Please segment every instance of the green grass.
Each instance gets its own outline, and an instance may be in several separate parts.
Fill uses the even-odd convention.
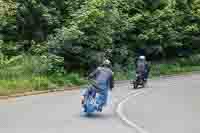
[[[200,71],[200,54],[198,55],[194,55],[188,58],[178,58],[172,61],[162,61],[162,63],[153,63],[151,64],[151,68],[150,77],[155,77],[163,75],[169,75],[185,73],[187,72]],[[116,74],[115,76],[116,78],[114,79],[121,80],[133,79],[135,78],[135,74],[134,67],[132,70],[128,69],[124,72],[120,71],[114,73]]]
[[[0,80],[0,95],[7,95],[11,94],[24,92],[36,90],[45,90],[49,88],[49,82],[47,78],[45,77],[35,77],[32,79],[23,79],[7,80]]]
[[[74,73],[60,73],[50,74],[52,75],[47,74],[48,68],[48,64],[43,57],[22,55],[23,56],[18,56],[11,59],[6,59],[5,57],[1,57],[0,60],[0,96],[3,96],[12,94],[25,92],[32,91],[46,90],[59,88],[62,86],[70,86],[81,85],[87,82],[78,74]]]
[[[49,75],[47,74],[48,66],[43,57],[22,55],[11,59],[0,58],[0,96],[5,96],[17,93],[32,91],[48,90],[62,87],[63,86],[79,86],[84,84],[88,82],[79,74],[75,73],[56,73]],[[196,71],[200,71],[200,55],[195,55],[188,58],[181,58],[171,61],[164,61],[161,63],[153,63],[151,66],[151,72],[150,77],[165,75],[178,74],[188,72]],[[130,65],[128,69],[124,71],[115,71],[115,80],[124,80],[131,79],[135,78],[135,73],[134,68],[130,67],[134,65]]]
[[[180,74],[188,72],[200,71],[200,64],[199,66],[195,65],[197,66],[182,66],[175,64],[153,64],[151,67],[150,78],[155,77],[167,75]],[[127,69],[127,72],[115,72],[115,80],[127,80],[134,79],[135,77],[135,71],[133,70],[134,71],[129,70],[129,72]]]
[[[77,86],[82,85],[88,82],[82,77],[78,74],[76,73],[68,73],[70,74],[62,75],[58,75],[56,74],[52,75],[48,78],[51,82],[51,83],[55,84],[59,86],[65,86],[63,85],[72,86],[76,85]]]
[[[151,70],[151,74],[150,76],[152,77],[164,75],[180,74],[183,73],[196,71],[200,71],[200,65],[198,66],[182,66],[175,64],[161,64],[157,65],[153,65],[152,72]]]
[[[58,88],[62,86],[70,86],[81,85],[86,83],[86,81],[77,74],[75,74],[71,73],[73,74],[68,74],[64,76],[65,75],[59,76],[53,76],[49,77],[45,76],[34,76],[30,78],[25,78],[27,77],[16,79],[8,80],[0,80],[0,96],[4,96],[13,94],[17,93],[21,93],[31,91],[49,90]]]
[[[200,55],[194,55],[188,58],[179,58],[175,60],[168,62],[170,61],[165,61],[164,63],[158,64],[154,64],[152,65],[151,76],[169,75],[174,74],[178,74],[188,72],[196,71],[200,71]]]

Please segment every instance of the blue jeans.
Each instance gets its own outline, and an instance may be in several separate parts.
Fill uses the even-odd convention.
[[[108,92],[109,89],[108,86],[105,81],[100,81],[99,83],[98,81],[98,86],[100,89],[98,93],[98,95],[96,101],[97,105],[102,107],[106,105],[107,102]]]

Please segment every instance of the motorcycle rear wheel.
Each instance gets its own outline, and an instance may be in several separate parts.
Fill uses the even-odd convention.
[[[138,88],[138,84],[136,82],[134,83],[133,84],[134,89],[137,89]]]

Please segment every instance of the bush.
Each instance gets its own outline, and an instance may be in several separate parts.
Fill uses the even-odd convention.
[[[200,64],[200,54],[195,54],[197,55],[193,55],[188,58],[184,58],[178,59],[178,63],[182,66],[199,66]]]
[[[30,81],[32,85],[32,89],[35,90],[48,90],[51,83],[50,82],[47,77],[32,77],[34,78],[30,80]]]
[[[66,73],[59,68],[60,69],[56,68],[57,72],[53,72],[52,70],[50,74],[49,72],[49,65],[47,62],[49,61],[46,56],[37,56],[25,55],[21,55],[8,59],[8,58],[4,56],[0,56],[0,61],[1,59],[0,66],[0,95],[8,95],[14,93],[30,91],[35,90],[42,90],[53,89],[66,85],[70,86],[75,85],[80,85],[87,82],[78,74],[73,73],[69,73],[71,74]],[[56,61],[52,61],[51,63],[56,63]]]
[[[1,58],[0,69],[0,79],[9,79],[7,80],[13,79],[17,79],[22,77],[25,78],[30,78],[33,76],[38,75],[38,76],[42,75],[46,75],[48,71],[48,65],[46,60],[45,59],[45,58],[39,56],[21,55],[14,57],[10,59],[5,58],[7,57]]]
[[[33,90],[32,85],[30,81],[31,80],[0,80],[0,95],[7,95],[15,93],[25,92],[27,91],[31,91]]]
[[[58,74],[55,74],[50,76],[49,79],[51,82],[60,86],[66,85],[70,86],[75,85],[81,85],[87,82],[87,81],[82,78],[79,74],[71,73],[67,74],[69,73],[61,74],[62,73]]]

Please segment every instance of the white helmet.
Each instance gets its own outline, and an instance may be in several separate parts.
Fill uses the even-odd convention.
[[[110,65],[111,63],[107,58],[105,61],[104,59],[103,65]]]
[[[142,60],[146,60],[146,57],[144,56],[140,56],[139,59]]]

